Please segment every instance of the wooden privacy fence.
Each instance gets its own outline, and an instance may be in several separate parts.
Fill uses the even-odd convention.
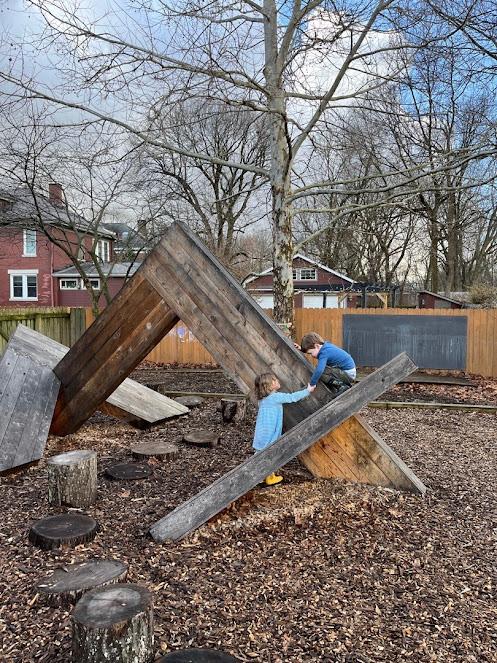
[[[305,332],[314,331],[337,345],[341,346],[343,337],[343,315],[402,315],[425,316],[465,316],[467,320],[467,339],[466,372],[497,378],[497,309],[474,309],[460,310],[438,309],[370,309],[296,309],[295,314],[296,338],[300,339]],[[147,359],[159,363],[216,363],[184,325],[180,324],[149,354]]]
[[[296,338],[300,339],[307,331],[316,331],[324,338],[339,346],[342,346],[343,332],[343,315],[402,315],[425,316],[467,316],[467,338],[466,372],[497,378],[497,309],[466,309],[462,310],[440,309],[382,309],[368,308],[366,309],[295,309]],[[145,359],[158,363],[215,364],[214,359],[181,321],[172,330]],[[91,311],[87,309],[87,325],[93,320]]]
[[[86,327],[86,308],[57,307],[53,308],[47,307],[39,308],[0,308],[0,356],[4,351],[10,337],[14,332],[18,324],[22,324],[58,342],[68,346],[72,345],[84,332]]]

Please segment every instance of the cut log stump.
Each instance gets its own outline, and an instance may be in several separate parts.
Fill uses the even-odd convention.
[[[198,407],[204,403],[205,399],[201,397],[197,396],[180,396],[174,398],[175,401],[189,408],[194,408]]]
[[[133,480],[148,478],[152,472],[151,468],[147,464],[133,463],[121,463],[108,467],[105,471],[105,476],[113,480]]]
[[[83,514],[70,513],[47,517],[36,522],[29,530],[29,541],[34,545],[44,550],[51,550],[63,546],[73,547],[77,545],[91,541],[95,536],[98,530],[98,524],[94,519],[87,515]]]
[[[48,495],[49,503],[57,505],[84,508],[95,502],[97,493],[97,453],[89,450],[76,450],[50,457],[47,462],[48,482]]]
[[[235,400],[221,399],[221,410],[223,421],[227,423],[232,422],[237,422],[241,421],[245,418],[246,412],[246,401],[241,399]]]
[[[172,652],[158,659],[155,663],[238,663],[239,659],[237,659],[232,656],[218,650],[193,648],[190,649]]]
[[[195,430],[187,433],[183,436],[182,440],[184,443],[199,447],[207,447],[214,448],[218,446],[220,441],[221,436],[217,432],[206,430]]]
[[[73,613],[73,633],[72,648],[73,660],[82,663],[150,663],[153,659],[154,637],[152,595],[147,589],[135,584],[116,584],[110,586],[92,590],[84,595],[77,604]]]
[[[152,441],[131,447],[131,451],[134,457],[140,459],[147,459],[152,457],[164,460],[173,460],[179,456],[179,448],[171,443],[164,442],[159,440],[160,441]]]
[[[34,590],[44,596],[50,605],[63,606],[76,603],[86,591],[125,580],[127,573],[127,565],[117,560],[93,560],[81,563],[69,565],[56,569],[52,575],[38,582]]]

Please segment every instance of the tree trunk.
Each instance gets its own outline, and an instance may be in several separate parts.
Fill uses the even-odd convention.
[[[437,292],[439,287],[439,270],[438,259],[439,237],[439,233],[437,221],[437,215],[435,211],[431,214],[430,223],[430,243],[429,266],[429,274],[430,288],[432,292]]]
[[[52,457],[47,460],[48,484],[48,499],[50,504],[83,508],[95,503],[97,492],[97,452],[88,450],[66,452]]]
[[[89,591],[77,604],[73,613],[73,643],[72,647],[73,661],[81,663],[149,663],[154,659],[153,650],[154,642],[152,596],[148,590],[135,584],[117,584]]]

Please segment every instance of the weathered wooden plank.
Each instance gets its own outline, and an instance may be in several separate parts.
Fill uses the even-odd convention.
[[[49,366],[41,359],[13,348],[9,342],[0,364],[0,375],[7,378],[3,384],[0,400],[0,472],[41,458],[45,446],[59,388],[59,381]]]
[[[140,426],[154,424],[169,418],[183,415],[189,412],[188,408],[162,394],[128,378],[99,406],[99,410]],[[33,357],[37,357],[52,368],[59,364],[70,348],[20,324],[11,338],[10,347],[17,352],[28,353]]]
[[[264,477],[278,469],[325,435],[331,429],[343,422],[373,399],[377,397],[415,369],[413,363],[405,353],[402,353],[336,399],[327,404],[295,426],[272,445],[246,461],[209,486],[194,497],[178,507],[151,527],[150,532],[154,539],[158,541],[179,539],[198,527],[235,500],[262,481]],[[412,491],[423,494],[425,489],[422,483],[417,479],[409,484]]]
[[[61,381],[61,392],[57,404],[51,431],[58,435],[65,435],[75,431],[110,395],[157,343],[178,321],[177,315],[171,310],[154,289],[138,271],[118,295],[68,352],[54,370]]]

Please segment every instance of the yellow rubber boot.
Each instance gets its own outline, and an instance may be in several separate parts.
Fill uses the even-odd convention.
[[[271,474],[265,478],[265,484],[269,486],[277,484],[283,481],[283,477],[274,473]]]

